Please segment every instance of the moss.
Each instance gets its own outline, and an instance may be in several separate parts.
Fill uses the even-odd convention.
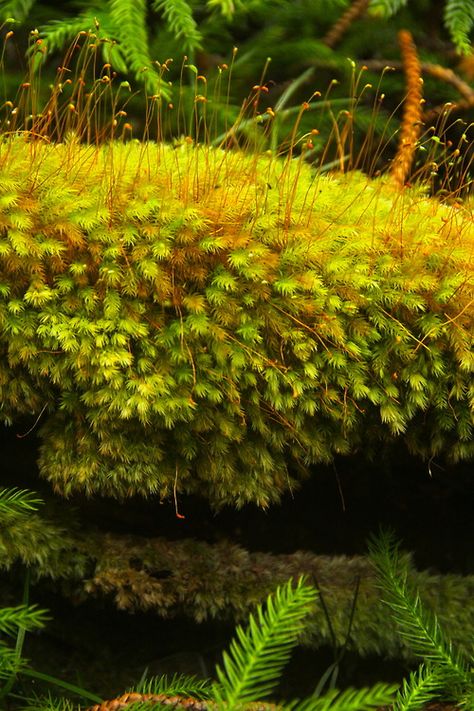
[[[1,145],[0,344],[3,353],[0,378],[3,419],[10,422],[26,411],[42,416],[40,470],[65,495],[77,490],[123,497],[131,494],[197,492],[218,503],[267,505],[295,482],[286,465],[296,461],[303,476],[308,463],[328,461],[336,454],[357,451],[367,441],[404,438],[412,450],[427,457],[443,454],[455,460],[473,456],[473,223],[469,207],[443,205],[415,190],[398,191],[383,180],[371,181],[358,173],[339,177],[318,176],[298,160],[278,160],[185,145],[179,148],[136,143],[86,147],[74,141],[53,145],[14,139]]]

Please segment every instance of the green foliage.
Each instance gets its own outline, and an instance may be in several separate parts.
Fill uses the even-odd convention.
[[[451,38],[459,51],[469,55],[472,51],[472,44],[469,38],[471,32],[474,24],[474,4],[473,0],[446,0],[444,16],[445,24],[450,33]]]
[[[218,683],[213,689],[214,696],[220,706],[233,709],[247,703],[261,699],[269,695],[275,687],[303,628],[304,620],[308,613],[310,606],[316,601],[316,590],[304,584],[304,580],[300,579],[295,587],[290,583],[284,588],[278,588],[273,598],[268,598],[265,611],[259,606],[255,616],[251,615],[246,630],[238,627],[228,653],[224,653],[222,665],[216,668]]]
[[[15,488],[8,489],[0,489],[0,513],[4,514],[20,514],[36,510],[41,503],[41,500],[37,498],[32,492],[22,490]]]
[[[443,685],[442,676],[438,670],[434,669],[429,665],[421,664],[416,671],[410,673],[408,677],[404,680],[402,686],[397,695],[394,706],[394,711],[415,711],[422,708],[427,704],[432,701],[433,697],[439,694]]]
[[[235,710],[248,708],[248,704],[257,700],[262,708],[268,708],[262,699],[273,691],[292,649],[300,639],[317,599],[316,589],[300,578],[296,585],[289,582],[280,586],[267,598],[265,607],[258,605],[255,613],[251,614],[246,628],[238,627],[228,652],[224,652],[222,665],[216,668],[216,679],[213,684],[181,676],[145,679],[123,698],[133,702],[133,711],[160,708],[171,695],[204,700],[205,708]],[[376,565],[385,600],[405,636],[418,654],[426,653],[426,658],[418,670],[410,675],[398,692],[393,708],[397,711],[414,711],[443,693],[466,709],[472,709],[472,672],[461,660],[461,656],[453,654],[451,645],[443,639],[436,618],[425,611],[417,596],[408,588],[406,567],[403,569],[394,539],[381,535],[372,544],[371,556]],[[396,687],[384,684],[377,684],[368,689],[338,691],[334,688],[322,696],[319,691],[319,685],[312,696],[305,699],[279,703],[278,708],[289,711],[364,711],[391,703]],[[30,711],[55,711],[68,708],[67,704],[50,698],[33,700],[24,708]],[[70,692],[83,694],[85,698],[95,699],[94,695],[48,676],[24,669],[22,673],[61,685]],[[146,703],[133,693],[152,695]]]
[[[162,13],[170,30],[176,39],[182,40],[185,48],[191,51],[201,47],[202,37],[196,22],[193,17],[191,7],[186,0],[153,0],[153,6],[158,12]],[[229,5],[222,6],[222,10],[228,17],[231,12]]]
[[[0,570],[8,570],[16,563],[20,562],[40,571],[42,575],[53,577],[71,575],[83,565],[83,560],[80,555],[74,559],[69,553],[72,543],[70,535],[65,532],[64,528],[35,513],[41,502],[32,492],[12,488],[0,490],[0,511],[2,524],[0,528]]]
[[[388,606],[400,632],[415,654],[423,660],[423,664],[405,683],[397,698],[395,706],[396,711],[409,711],[419,708],[440,689],[459,702],[465,701],[472,698],[474,683],[472,667],[474,660],[474,647],[469,658],[464,658],[460,652],[455,651],[449,638],[441,628],[437,616],[428,610],[423,603],[418,592],[410,585],[407,566],[400,557],[397,542],[392,534],[382,533],[371,543],[371,557],[376,567],[384,597],[384,601]],[[474,708],[471,702],[466,708]]]
[[[13,685],[17,674],[24,668],[26,661],[22,655],[23,644],[25,632],[42,628],[46,619],[46,612],[33,605],[27,605],[28,591],[28,578],[25,585],[24,604],[13,607],[0,607],[0,682],[0,706]],[[29,492],[17,489],[1,489],[0,494],[0,512],[2,516],[2,522],[1,529],[8,528],[8,514],[19,519],[35,510],[40,501]],[[2,634],[15,638],[15,646],[13,649],[1,639]]]
[[[3,420],[9,421],[28,411],[41,421],[41,472],[64,494],[79,490],[123,496],[132,494],[198,492],[218,504],[254,501],[265,507],[296,481],[287,469],[290,460],[302,465],[324,461],[383,439],[403,437],[412,450],[427,457],[446,455],[454,460],[472,457],[473,283],[469,257],[473,236],[468,205],[449,207],[424,198],[417,189],[400,195],[385,180],[371,182],[357,174],[317,179],[303,163],[201,148],[114,143],[94,150],[73,143],[51,146],[16,139],[4,144],[0,220],[5,233],[0,244],[0,346],[5,354],[0,367]]]
[[[305,617],[317,598],[316,590],[301,578],[295,585],[291,580],[285,585],[278,587],[274,593],[269,595],[264,606],[258,606],[255,615],[250,615],[247,628],[238,627],[228,652],[224,652],[222,665],[216,668],[217,679],[211,687],[198,687],[196,695],[191,688],[196,681],[178,677],[178,685],[174,677],[169,683],[166,678],[152,679],[139,686],[136,691],[157,695],[156,708],[160,708],[159,695],[190,694],[195,697],[206,699],[205,707],[209,709],[224,709],[234,711],[254,708],[253,702],[257,701],[259,709],[276,709],[274,704],[266,704],[261,700],[272,692],[280,678],[282,670],[298,640],[303,628]],[[376,684],[371,689],[349,690],[342,692],[334,690],[323,696],[314,696],[307,699],[278,703],[276,708],[286,711],[368,711],[392,700],[396,687],[386,684]],[[133,704],[134,711],[156,707],[152,698],[147,704],[138,702]]]
[[[371,13],[375,16],[379,16],[384,18],[388,18],[394,15],[403,7],[407,5],[408,0],[371,0],[369,7]]]
[[[203,699],[210,698],[212,694],[211,682],[207,680],[198,679],[194,677],[180,674],[174,674],[170,677],[166,674],[159,677],[146,677],[138,684],[133,686],[133,690],[139,693],[157,695],[161,694],[187,696],[193,696],[194,698]]]
[[[26,19],[36,0],[5,0],[0,3],[1,18],[4,22],[11,18],[21,22]]]

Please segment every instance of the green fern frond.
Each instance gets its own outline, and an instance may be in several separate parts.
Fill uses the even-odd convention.
[[[126,59],[127,64],[138,80],[143,82],[152,94],[159,94],[162,88],[162,81],[154,68],[149,52],[147,25],[147,5],[146,0],[110,0],[110,18],[115,28],[115,33],[121,44],[121,52]]]
[[[403,680],[403,684],[396,697],[392,711],[416,711],[432,700],[434,694],[442,687],[443,682],[438,671],[429,665],[421,664],[418,669],[411,673],[408,678]]]
[[[459,52],[465,54],[470,54],[472,51],[472,45],[469,39],[469,35],[474,25],[474,0],[446,0],[444,12],[444,22],[447,29],[449,30],[451,38]]]
[[[371,0],[369,7],[369,12],[374,16],[383,18],[387,18],[391,17],[399,11],[403,7],[406,5],[408,0]]]
[[[389,607],[402,635],[410,646],[413,652],[426,661],[437,665],[445,672],[445,682],[465,684],[468,673],[467,664],[452,648],[442,631],[436,616],[425,608],[418,594],[411,589],[408,582],[408,571],[400,556],[398,544],[392,533],[384,532],[369,543],[370,556],[377,569],[381,587],[384,594],[384,601]]]
[[[348,689],[343,692],[336,690],[331,690],[322,697],[318,698],[309,698],[295,703],[294,707],[295,711],[369,711],[383,706],[387,706],[392,703],[397,686],[384,683],[378,683],[373,686],[368,688],[354,689]]]
[[[23,703],[22,707],[22,711],[76,711],[78,705],[71,700],[64,697],[60,698],[53,697],[51,693],[46,696],[41,696],[34,694]]]
[[[161,694],[165,693],[171,696],[177,695],[188,696],[192,696],[199,699],[209,698],[211,690],[210,682],[206,680],[202,680],[195,677],[181,674],[173,674],[170,678],[166,674],[159,677],[146,678],[137,685],[133,687],[132,691],[144,694]]]
[[[52,20],[40,28],[40,35],[43,40],[46,51],[44,57],[51,53],[62,49],[75,39],[81,31],[91,31],[94,27],[95,15],[85,13],[75,18],[64,20]],[[30,54],[35,50],[35,45],[29,51]]]
[[[230,710],[241,704],[262,699],[272,691],[278,681],[282,668],[286,664],[303,628],[303,621],[317,596],[316,590],[301,578],[294,587],[291,580],[287,585],[277,588],[275,594],[268,597],[264,608],[258,606],[256,614],[250,616],[247,628],[237,627],[235,636],[228,651],[223,654],[223,665],[216,668],[218,683],[213,686],[213,697],[218,703]]]
[[[36,1],[37,0],[0,0],[0,21],[5,22],[9,17],[20,23],[24,21],[28,15]]]
[[[36,497],[34,493],[14,487],[12,488],[0,489],[0,513],[17,514],[21,514],[26,512],[35,511],[42,504],[42,500]]]
[[[16,607],[6,607],[0,608],[0,632],[9,635],[14,635],[19,627],[28,631],[35,629],[39,629],[44,626],[44,622],[48,619],[44,610],[39,609],[35,606],[20,605]]]
[[[21,657],[17,654],[16,650],[7,646],[2,642],[0,642],[0,680],[9,680],[12,675],[16,675],[24,665],[24,662]],[[1,700],[1,688],[0,690],[0,702]]]
[[[169,29],[177,39],[182,38],[184,47],[187,51],[192,52],[201,47],[202,37],[195,20],[194,20],[190,6],[186,0],[154,0],[153,5],[154,9],[161,13],[166,22]]]

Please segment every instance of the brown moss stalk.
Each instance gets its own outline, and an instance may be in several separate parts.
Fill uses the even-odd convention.
[[[414,41],[410,32],[406,30],[398,32],[398,37],[406,80],[407,92],[404,104],[404,109],[398,149],[392,165],[391,173],[395,183],[400,187],[404,185],[411,168],[422,123],[422,88],[421,67]]]
[[[337,45],[353,22],[364,13],[369,4],[369,0],[355,0],[352,4],[343,14],[330,29],[325,36],[322,41],[326,45],[331,48]]]

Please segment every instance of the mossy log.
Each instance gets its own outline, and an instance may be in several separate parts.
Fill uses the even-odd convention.
[[[331,461],[334,455],[378,448],[385,440],[403,439],[413,451],[427,458],[467,459],[473,457],[474,365],[473,213],[470,202],[447,205],[425,197],[421,189],[399,190],[385,180],[370,180],[357,173],[336,177],[316,175],[301,159],[287,160],[194,146],[173,147],[139,143],[84,146],[73,140],[54,145],[5,137],[0,145],[0,418],[9,423],[26,414],[38,423],[42,444],[39,469],[59,493],[100,493],[122,498],[134,494],[197,493],[215,503],[269,505],[308,474],[308,463]]]
[[[187,616],[198,622],[213,618],[236,622],[245,621],[250,610],[290,577],[298,578],[302,573],[315,583],[323,596],[337,644],[342,646],[346,637],[354,598],[356,606],[350,636],[350,648],[363,655],[374,653],[410,657],[410,652],[398,635],[386,608],[381,602],[372,564],[368,558],[361,556],[327,556],[301,551],[285,555],[250,552],[230,542],[211,544],[191,539],[179,541],[100,533],[91,531],[69,533],[36,520],[36,515],[30,518],[30,525],[2,530],[0,537],[0,557],[3,567],[20,561],[27,564],[37,575],[56,578],[54,585],[77,602],[93,597],[111,601],[120,609],[131,611],[152,611],[161,617]],[[463,651],[471,649],[474,624],[474,577],[418,571],[410,564],[411,577],[424,602],[435,611],[453,643]],[[323,608],[320,604],[308,620],[302,642],[313,647],[335,643]],[[43,538],[37,539],[41,529]]]

